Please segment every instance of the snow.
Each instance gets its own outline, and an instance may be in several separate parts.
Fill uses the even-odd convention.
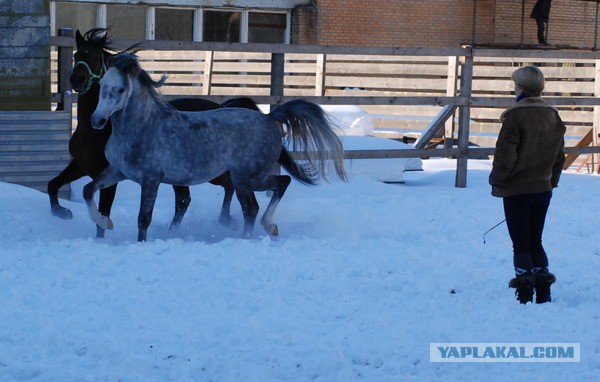
[[[258,223],[251,240],[240,239],[242,216],[236,201],[232,205],[235,227],[221,227],[216,222],[223,190],[209,184],[192,187],[192,203],[179,231],[167,230],[173,211],[173,190],[161,186],[147,243],[136,243],[139,186],[127,181],[120,183],[112,215],[116,230],[107,232],[106,239],[97,239],[80,194],[85,180],[74,183],[74,201],[60,201],[74,212],[74,220],[64,221],[51,216],[47,195],[24,187],[0,182],[0,381],[345,381],[508,380],[594,380],[600,369],[600,346],[598,274],[600,267],[600,242],[597,238],[599,176],[565,173],[554,195],[546,225],[544,241],[557,282],[553,288],[553,303],[521,306],[506,285],[513,274],[511,244],[504,224],[489,233],[483,245],[482,234],[503,219],[501,199],[491,197],[487,179],[491,165],[489,160],[469,161],[468,188],[454,188],[455,161],[447,159],[423,160],[423,171],[404,172],[404,184],[384,184],[364,172],[352,173],[350,183],[327,183],[308,188],[293,181],[275,214],[281,237],[268,238]],[[565,342],[581,344],[581,363],[430,363],[429,344],[436,342]],[[257,195],[263,212],[267,203],[265,193]],[[373,161],[381,172],[386,163]]]
[[[404,181],[404,172],[407,170],[411,171],[422,170],[422,160],[418,158],[386,158],[384,159],[345,159],[344,165],[351,178],[358,176],[369,176],[373,179],[383,182],[398,182],[400,183]],[[409,145],[395,140],[379,138],[368,136],[342,136],[341,138],[345,150],[383,150],[406,149],[413,148]]]

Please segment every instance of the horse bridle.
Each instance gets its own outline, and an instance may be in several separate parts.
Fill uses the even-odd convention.
[[[104,58],[104,51],[102,51],[102,55],[101,59],[102,65],[98,74],[93,73],[89,65],[84,61],[77,61],[74,65],[72,69],[71,74],[74,72],[75,68],[79,65],[83,65],[87,69],[89,76],[88,82],[84,87],[81,92],[81,94],[87,93],[90,89],[93,83],[93,80],[96,79],[100,80],[107,70]]]

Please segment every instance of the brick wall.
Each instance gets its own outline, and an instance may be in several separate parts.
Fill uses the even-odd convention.
[[[292,23],[291,28],[292,32],[291,41],[292,43],[313,44],[319,44],[317,22],[318,20],[317,7],[310,5],[295,8],[292,13]]]
[[[430,47],[453,47],[465,44],[488,45],[517,45],[521,43],[522,2],[517,0],[425,0],[418,1],[407,0],[318,0],[315,7],[303,7],[295,11],[292,42],[331,45]],[[552,5],[548,39],[550,44],[568,47],[589,48],[594,47],[594,34],[596,11],[596,3],[576,0],[553,0]],[[528,16],[536,0],[526,0],[523,21],[523,43],[536,45],[536,22]],[[476,16],[473,24],[474,12]]]
[[[371,45],[416,47],[421,46],[444,46],[470,43],[472,38],[473,0],[424,0],[420,1],[360,0],[317,0],[317,10],[318,44],[367,46]],[[486,6],[478,4],[478,12],[484,13]],[[299,43],[305,43],[300,35]]]

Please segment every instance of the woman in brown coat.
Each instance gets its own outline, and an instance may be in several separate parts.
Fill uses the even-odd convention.
[[[544,88],[544,76],[536,66],[527,66],[517,70],[510,76],[514,83],[517,100],[516,104],[504,111],[501,117],[502,125],[496,145],[492,170],[488,181],[492,186],[492,195],[503,198],[504,210],[509,234],[513,243],[514,266],[516,277],[510,281],[509,286],[516,289],[517,298],[521,303],[532,302],[535,288],[537,304],[551,301],[550,286],[556,279],[548,270],[548,259],[542,244],[542,236],[546,215],[552,195],[552,189],[557,187],[565,158],[563,151],[565,127],[556,109],[541,98],[541,93]]]

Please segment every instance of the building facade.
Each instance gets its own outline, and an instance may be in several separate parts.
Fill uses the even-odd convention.
[[[326,45],[425,47],[449,47],[465,45],[504,46],[531,46],[537,43],[535,21],[528,16],[537,0],[422,0],[417,2],[409,0],[152,0],[51,0],[51,30],[54,35],[58,28],[69,27],[74,29],[87,30],[94,27],[110,27],[112,38],[133,40],[152,39],[199,41],[287,43]],[[598,5],[596,1],[574,0],[553,0],[548,29],[548,42],[555,47],[590,49],[598,46]]]

